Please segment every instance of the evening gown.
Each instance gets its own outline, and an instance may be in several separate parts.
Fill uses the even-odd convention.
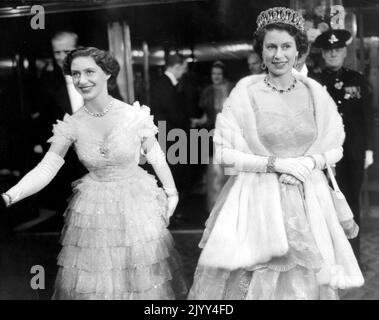
[[[193,283],[188,298],[195,300],[210,299],[221,300],[236,299],[261,300],[338,299],[338,292],[327,286],[321,286],[317,283],[316,274],[322,264],[322,258],[314,239],[307,218],[303,185],[291,185],[280,183],[280,197],[284,218],[285,229],[290,249],[286,255],[273,258],[266,263],[256,265],[248,269],[229,270],[199,265],[196,270]],[[263,145],[274,155],[282,158],[303,156],[317,137],[317,129],[312,101],[309,95],[309,101],[296,107],[288,104],[281,98],[280,94],[274,94],[266,88],[262,81],[256,92],[259,102],[253,106],[257,121],[258,136]],[[207,226],[212,226],[217,218],[211,215],[207,222]],[[204,235],[200,245],[202,248],[207,239]]]
[[[162,216],[167,207],[167,199],[162,188],[159,188],[155,179],[138,165],[141,152],[141,140],[157,134],[157,129],[153,123],[149,108],[136,105],[130,106],[116,100],[115,105],[105,117],[115,121],[111,131],[104,139],[91,126],[92,121],[101,121],[101,118],[95,120],[81,109],[71,116],[67,115],[53,127],[53,135],[49,142],[67,145],[73,144],[80,160],[90,172],[73,184],[73,194],[70,199],[65,215],[65,223],[61,236],[62,249],[57,259],[59,267],[52,299],[164,299],[180,299],[185,297],[186,285],[180,271],[180,259],[174,247],[173,239]]]

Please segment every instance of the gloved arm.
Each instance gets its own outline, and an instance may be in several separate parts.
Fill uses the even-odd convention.
[[[304,166],[308,169],[309,175],[316,167],[316,162],[314,158],[310,156],[304,156],[306,157],[295,158],[295,160],[297,160]],[[303,181],[299,179],[292,175],[287,173],[282,173],[279,178],[279,182],[286,184],[294,185],[298,185]]]
[[[301,162],[303,164],[311,170],[316,169],[322,170],[326,168],[325,159],[326,158],[329,165],[334,164],[338,162],[342,158],[343,154],[343,147],[338,147],[340,148],[333,149],[325,153],[325,157],[322,154],[317,154],[309,155],[302,157],[298,158]],[[301,182],[293,176],[286,174],[282,174],[279,179],[279,182],[283,183],[296,185]]]
[[[48,185],[55,176],[64,163],[63,158],[57,154],[53,152],[49,151],[40,162],[36,167],[29,172],[14,186],[6,192],[2,196],[7,206],[8,206],[36,193]]]
[[[364,169],[366,169],[374,163],[374,154],[372,150],[366,150],[365,152],[365,156]]]
[[[165,219],[168,226],[168,223],[170,218],[174,212],[179,200],[178,194],[172,174],[166,161],[166,158],[158,142],[155,138],[149,138],[147,142],[145,142],[145,149],[147,145],[149,145],[148,150],[145,154],[146,159],[152,166],[154,170],[161,182],[167,196],[168,202],[168,208]]]
[[[315,161],[316,165],[316,169],[322,170],[326,168],[325,158],[326,158],[328,165],[332,165],[336,163],[342,159],[343,155],[343,148],[341,147],[337,147],[339,148],[332,149],[324,153],[324,157],[322,154],[318,154],[308,155],[311,156]]]
[[[237,150],[224,148],[217,154],[217,148],[216,151],[216,156],[220,163],[226,165],[232,166],[239,171],[263,173],[267,172],[268,157],[249,154]],[[279,173],[286,173],[291,175],[295,177],[301,181],[305,181],[309,175],[311,171],[306,162],[299,158],[276,158],[274,165],[275,171]],[[313,167],[313,160],[308,159],[311,163]]]
[[[221,149],[216,149],[215,157],[219,163],[227,166],[233,166],[237,171],[252,172],[258,172],[265,173],[268,161],[268,157],[263,156],[259,156],[239,151],[234,149],[223,148]]]

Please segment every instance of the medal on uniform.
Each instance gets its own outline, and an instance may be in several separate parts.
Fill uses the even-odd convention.
[[[336,82],[334,86],[336,89],[341,90],[343,86],[344,83],[341,81],[337,82]]]

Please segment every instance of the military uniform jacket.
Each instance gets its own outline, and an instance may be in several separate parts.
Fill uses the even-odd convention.
[[[374,114],[372,104],[372,98],[369,84],[362,74],[350,69],[343,67],[336,72],[326,69],[318,73],[310,74],[309,76],[320,82],[327,90],[334,100],[338,107],[338,110],[342,117],[345,128],[346,138],[343,146],[344,150],[344,157],[347,159],[362,161],[364,158],[366,150],[374,150],[374,142],[375,138],[374,129]]]

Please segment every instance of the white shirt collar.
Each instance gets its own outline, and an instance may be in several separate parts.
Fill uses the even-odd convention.
[[[72,110],[73,113],[83,106],[84,102],[83,98],[82,97],[79,92],[75,89],[73,82],[72,77],[68,75],[65,75],[66,85],[70,101]]]
[[[172,73],[166,70],[164,73],[168,78],[169,76],[169,78],[174,86],[176,86],[178,83],[178,81]]]

